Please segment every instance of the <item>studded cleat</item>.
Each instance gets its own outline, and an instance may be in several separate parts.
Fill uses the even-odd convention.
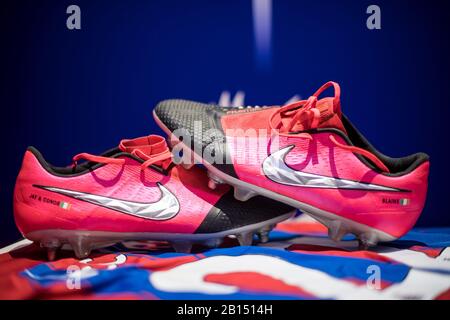
[[[245,204],[233,198],[233,189],[221,183],[213,190],[209,190],[207,172],[197,167],[187,170],[173,163],[171,153],[164,139],[158,136],[149,136],[130,140],[123,140],[118,147],[108,151],[99,156],[85,153],[74,156],[72,166],[58,167],[50,165],[36,149],[31,147],[26,151],[16,183],[14,195],[14,212],[16,224],[24,236],[46,248],[50,260],[55,259],[58,251],[62,246],[71,248],[78,258],[85,258],[94,249],[126,240],[149,240],[168,241],[177,252],[190,252],[193,244],[199,244],[208,247],[218,247],[224,237],[231,235],[244,239],[241,244],[250,245],[254,234],[266,231],[268,227],[290,217],[296,211],[291,207],[263,197],[256,197]]]
[[[235,198],[245,202],[262,195],[300,209],[328,227],[330,237],[338,242],[345,234],[356,234],[362,249],[375,245],[380,241],[391,241],[400,237],[412,228],[422,211],[426,198],[429,163],[427,154],[419,153],[401,158],[391,158],[377,151],[356,128],[341,111],[340,88],[337,83],[330,82],[322,86],[311,98],[280,107],[223,107],[182,100],[167,100],[158,104],[154,111],[154,118],[163,130],[170,135],[174,147],[183,151],[179,161],[186,164],[192,158],[206,167],[209,173],[211,187],[217,186],[217,181],[233,185]],[[331,87],[335,89],[335,96],[320,98],[322,92]]]

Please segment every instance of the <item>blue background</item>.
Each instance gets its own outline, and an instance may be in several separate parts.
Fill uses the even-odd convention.
[[[448,129],[449,117],[448,90],[450,86],[449,40],[450,14],[448,1],[301,1],[273,0],[271,60],[264,66],[260,66],[254,40],[251,1],[164,0],[158,1],[63,1],[51,0],[29,1],[17,0],[0,2],[1,107],[0,124],[2,148],[0,178],[0,243],[4,245],[20,238],[12,216],[12,192],[23,154],[28,145],[35,145],[52,164],[67,165],[74,154],[81,152],[98,153],[115,145],[123,138],[162,132],[156,127],[151,115],[152,109],[159,100],[170,98],[184,98],[208,102],[217,100],[222,90],[245,91],[247,104],[281,104],[295,94],[307,97],[325,81],[334,80],[341,84],[343,110],[374,145],[387,155],[398,156],[423,151],[431,155],[431,171],[428,200],[418,226],[450,226],[450,215],[448,211],[449,151]],[[366,8],[371,4],[380,5],[382,14],[382,30],[366,29]],[[66,7],[74,3],[81,7],[81,30],[67,30],[66,25]]]

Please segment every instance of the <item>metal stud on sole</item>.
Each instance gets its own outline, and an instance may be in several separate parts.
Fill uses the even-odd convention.
[[[55,260],[57,252],[61,246],[61,244],[59,240],[55,239],[51,239],[47,240],[41,241],[40,245],[41,247],[46,249],[47,253],[47,257],[49,261],[51,261]]]
[[[341,221],[336,220],[328,223],[328,234],[330,238],[334,241],[339,241],[344,237],[347,232],[346,227],[345,229]]]
[[[209,179],[208,183],[208,187],[213,190],[217,188],[217,185],[222,184],[224,184],[224,181],[209,171],[208,170],[208,175]]]
[[[257,235],[259,239],[260,242],[263,243],[267,243],[269,240],[269,232],[267,231],[260,231],[262,232],[258,232]]]
[[[88,257],[91,252],[92,248],[90,243],[89,240],[83,237],[80,237],[69,240],[71,246],[77,258],[82,259]]]
[[[378,242],[377,237],[375,234],[368,233],[364,233],[356,236],[358,237],[359,250],[368,250],[370,246],[371,247],[376,246]]]
[[[236,237],[238,241],[241,246],[251,246],[253,242],[253,232],[244,232],[246,233],[237,234]]]
[[[261,243],[267,243],[269,240],[269,234],[275,226],[274,224],[263,227],[256,232],[258,233],[256,233]]]
[[[246,201],[253,197],[257,195],[256,193],[250,190],[246,190],[241,188],[235,187],[234,190],[234,198],[240,201]]]

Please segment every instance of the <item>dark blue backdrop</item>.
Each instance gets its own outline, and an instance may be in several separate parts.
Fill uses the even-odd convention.
[[[251,1],[166,0],[156,1],[49,1],[17,1],[0,2],[1,66],[1,145],[2,149],[0,177],[0,243],[4,244],[19,238],[12,216],[12,191],[23,153],[28,145],[37,146],[51,163],[63,165],[68,164],[73,154],[86,151],[97,153],[116,145],[121,138],[162,132],[155,126],[151,116],[152,107],[161,99],[180,97],[207,102],[217,100],[221,90],[245,90],[247,104],[279,104],[297,93],[306,97],[327,80],[336,80],[343,86],[343,110],[381,151],[396,157],[423,150],[431,155],[431,171],[428,201],[419,222],[420,226],[450,226],[448,207],[448,128],[449,118],[448,90],[450,86],[449,39],[450,14],[448,1],[375,1],[382,9],[382,30],[371,31],[366,28],[366,9],[373,1],[273,1],[273,38],[270,64],[263,68],[258,67],[254,41]],[[71,4],[80,5],[82,14],[82,30],[72,31],[66,28],[66,7]]]

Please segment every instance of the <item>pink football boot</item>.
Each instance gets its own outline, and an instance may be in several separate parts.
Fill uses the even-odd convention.
[[[31,147],[26,151],[16,183],[14,195],[14,213],[17,226],[25,237],[40,244],[48,249],[49,259],[54,259],[56,250],[63,245],[70,245],[79,259],[90,255],[91,249],[104,246],[125,240],[161,240],[170,242],[176,251],[189,252],[193,243],[211,247],[219,245],[224,236],[235,235],[241,245],[251,245],[254,233],[259,235],[261,241],[267,241],[267,234],[275,224],[288,218],[295,212],[293,208],[270,199],[259,197],[246,204],[235,200],[229,187],[224,186],[211,191],[207,186],[208,178],[205,171],[199,168],[188,171],[172,163],[172,155],[164,139],[158,136],[150,136],[129,140],[122,140],[119,146],[99,156],[83,153],[73,157],[73,165],[68,167],[56,167],[49,164],[36,149]],[[78,163],[81,158],[88,162]]]
[[[182,141],[179,145],[185,153],[180,160],[189,166],[192,159],[203,164],[208,169],[210,180],[209,185],[213,187],[219,183],[226,183],[234,186],[235,198],[245,201],[256,195],[262,195],[295,207],[312,216],[327,226],[332,239],[339,240],[347,233],[355,233],[363,249],[380,241],[391,241],[402,236],[413,227],[423,208],[426,197],[429,168],[428,156],[422,152],[402,158],[391,158],[376,150],[341,112],[340,89],[337,83],[329,82],[322,87],[309,99],[281,107],[249,107],[227,108],[181,100],[169,100],[161,102],[154,110],[154,116],[157,122],[171,137],[175,144]],[[334,87],[335,96],[319,99],[320,94],[329,87]]]

